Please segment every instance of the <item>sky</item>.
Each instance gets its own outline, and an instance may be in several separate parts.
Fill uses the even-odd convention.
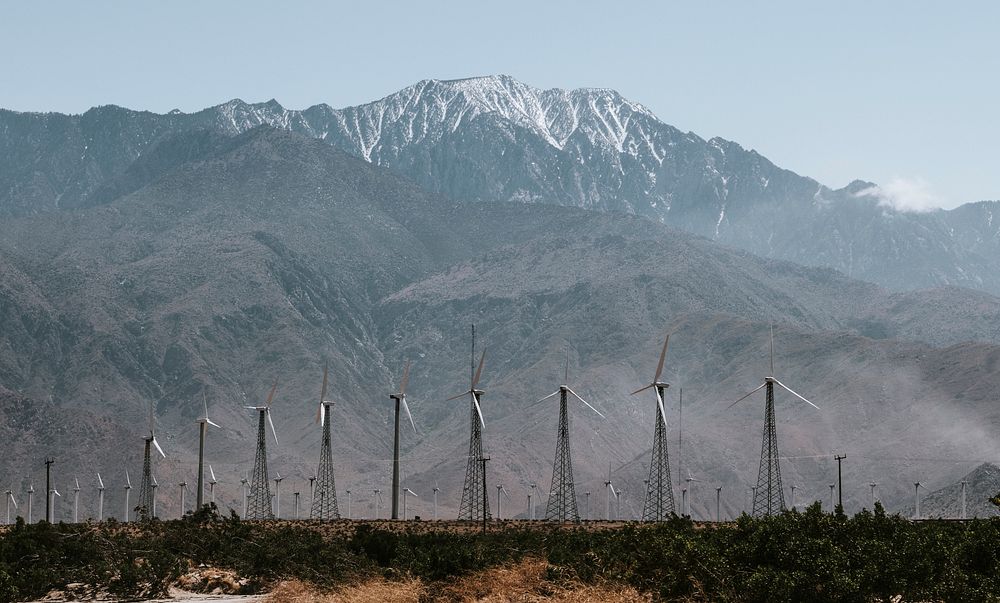
[[[950,208],[966,202],[999,198],[1000,122],[1000,51],[995,42],[1000,25],[1000,2],[781,2],[651,2],[471,1],[341,2],[173,1],[152,3],[92,0],[3,3],[0,24],[0,108],[80,113],[95,105],[113,104],[158,112],[193,111],[237,97],[249,102],[277,99],[284,107],[299,109],[323,102],[338,108],[378,99],[424,78],[446,79],[504,73],[538,88],[611,87],[652,110],[663,121],[706,138],[719,136],[756,150],[779,165],[838,189],[856,179],[876,182],[886,201],[904,209]]]

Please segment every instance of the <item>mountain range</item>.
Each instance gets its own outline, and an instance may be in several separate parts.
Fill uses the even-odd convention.
[[[306,130],[305,116],[270,104],[283,123],[256,125],[244,115],[216,108],[193,114],[151,115],[106,106],[78,117],[0,113],[4,228],[0,237],[0,407],[12,453],[4,455],[0,471],[19,491],[40,480],[40,458],[55,454],[61,484],[76,474],[91,491],[97,470],[110,482],[106,508],[119,509],[124,467],[136,475],[150,402],[168,459],[156,464],[161,483],[192,482],[202,395],[225,430],[210,432],[209,457],[220,478],[220,500],[238,509],[239,476],[251,464],[257,418],[241,406],[261,400],[276,377],[279,384],[274,413],[280,444],[271,448],[271,465],[287,477],[285,488],[302,488],[318,457],[319,428],[313,422],[323,364],[330,365],[338,491],[353,490],[356,517],[369,512],[373,489],[388,489],[389,399],[407,359],[414,361],[409,391],[418,432],[403,434],[404,483],[423,496],[413,507],[429,517],[428,491],[440,486],[443,513],[457,508],[467,448],[468,405],[444,400],[468,387],[469,325],[475,323],[486,356],[484,412],[492,475],[517,497],[550,478],[556,409],[531,403],[556,388],[567,365],[572,387],[608,416],[606,422],[578,407],[572,417],[577,490],[599,493],[611,461],[615,482],[634,511],[651,440],[655,401],[626,395],[650,378],[664,334],[673,332],[666,375],[683,394],[683,439],[677,390],[668,397],[675,485],[690,487],[695,516],[708,517],[715,483],[724,487],[723,514],[739,514],[757,470],[762,402],[753,398],[728,411],[728,402],[754,387],[767,372],[770,325],[774,325],[776,374],[820,406],[819,412],[779,396],[779,434],[786,483],[797,483],[796,500],[825,500],[835,451],[847,452],[845,498],[849,511],[865,506],[873,478],[890,510],[909,503],[913,481],[945,486],[999,452],[990,427],[999,423],[1000,300],[986,292],[951,286],[925,290],[888,289],[823,266],[806,266],[736,248],[634,208],[480,196],[452,191],[445,176],[436,187],[378,157],[417,151],[418,143],[370,145],[368,154],[338,148],[331,130]],[[484,113],[454,119],[452,135],[469,127],[504,129]],[[546,134],[565,148],[588,129],[549,126]],[[609,90],[546,95],[569,104]],[[476,172],[455,158],[455,182]],[[430,154],[452,152],[440,141],[425,146]],[[159,505],[165,515],[178,512],[171,496]],[[880,210],[905,221],[926,216]],[[459,82],[430,82],[424,88],[459,87]],[[389,113],[383,122],[398,129],[400,118]],[[630,103],[636,121],[649,112]],[[584,123],[579,111],[565,123]]]
[[[971,203],[949,211],[907,212],[891,208],[875,183],[856,181],[838,190],[776,166],[760,154],[718,137],[706,140],[662,122],[649,110],[609,89],[539,90],[505,75],[445,81],[425,80],[372,103],[341,109],[319,104],[304,110],[287,110],[274,100],[254,105],[235,100],[191,114],[175,111],[162,115],[103,105],[78,116],[0,111],[0,212],[7,215],[45,212],[108,201],[107,182],[121,175],[152,146],[177,133],[206,129],[232,136],[264,124],[320,139],[346,152],[402,174],[423,187],[459,201],[501,201],[559,205],[636,214],[763,256],[830,268],[899,291],[953,284],[1000,294],[1000,221],[994,223],[997,201]]]

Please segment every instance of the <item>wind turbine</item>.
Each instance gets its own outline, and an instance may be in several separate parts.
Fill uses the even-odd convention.
[[[611,498],[613,494],[617,498],[618,495],[612,482],[611,477],[611,465],[609,462],[608,477],[604,484],[606,488],[607,501],[606,502],[606,514],[608,522],[612,520],[611,507]]]
[[[565,366],[563,382],[556,391],[538,400],[537,404],[559,395],[559,420],[556,451],[553,467],[553,474],[546,512],[546,520],[555,521],[580,521],[573,476],[569,430],[568,402],[570,394],[603,419],[604,415],[591,405],[568,386],[568,357]]]
[[[871,494],[872,508],[874,510],[876,501],[875,490],[878,484],[876,482],[872,481],[869,485],[871,490]]]
[[[347,518],[350,519],[352,518],[352,493],[350,489],[347,489],[346,492],[348,499],[348,505]]]
[[[497,512],[497,519],[500,520],[502,519],[501,504],[501,494],[509,500],[509,495],[503,485],[498,483],[497,486],[498,495]]]
[[[528,501],[529,520],[535,520],[535,510],[533,502],[534,494],[537,484],[532,482],[529,486]]]
[[[652,382],[634,391],[632,396],[651,388],[655,392],[657,402],[655,427],[649,474],[649,490],[645,498],[642,521],[664,521],[675,512],[675,507],[670,474],[666,417],[663,401],[665,391],[671,385],[661,380],[670,334],[665,339]]]
[[[398,507],[400,490],[400,465],[399,460],[400,438],[400,406],[405,411],[415,435],[416,433],[415,424],[407,404],[405,392],[409,377],[410,363],[408,359],[405,364],[402,378],[400,384],[399,392],[389,396],[395,403],[394,426],[394,438],[392,474],[392,519],[398,519]]]
[[[214,471],[211,464],[209,466],[209,470],[211,478],[209,482],[210,502],[213,504],[215,504],[214,488],[217,481]]]
[[[27,491],[28,497],[27,511],[28,519],[28,524],[32,523],[32,505],[33,495],[34,491],[33,484],[29,483],[29,487]]]
[[[98,483],[98,522],[103,521],[104,494],[105,486],[102,478],[99,472],[97,473]]]
[[[182,481],[178,484],[180,491],[180,517],[183,518],[185,514],[186,510],[186,489],[187,485],[186,481]]]
[[[439,489],[437,485],[433,489],[433,519],[436,520],[438,519],[437,506],[437,496]]]
[[[276,472],[276,476],[273,481],[275,482],[275,507],[274,514],[276,519],[280,519],[280,484],[284,478],[280,474],[280,472]]]
[[[764,431],[757,487],[754,495],[753,516],[759,516],[775,514],[785,510],[781,480],[777,442],[774,403],[774,389],[776,385],[818,410],[820,408],[782,383],[774,377],[774,340],[773,325],[770,329],[770,373],[761,385],[730,404],[729,409],[762,389],[766,390]]]
[[[54,486],[50,492],[51,504],[51,517],[48,519],[49,523],[55,523],[55,518],[56,514],[55,509],[55,497],[63,498],[62,496]]]
[[[9,524],[11,523],[10,507],[12,503],[16,511],[17,509],[17,505],[16,501],[13,496],[12,489],[5,490],[6,502],[6,523]]]
[[[467,467],[459,513],[459,520],[486,520],[489,516],[489,506],[485,483],[485,469],[482,436],[485,425],[481,409],[481,397],[485,392],[477,387],[481,377],[485,359],[485,349],[480,359],[478,369],[471,373],[471,382],[470,389],[447,400],[451,401],[469,395],[471,400],[470,423],[470,441],[467,459]],[[475,361],[475,325],[472,325],[472,350],[470,370]]]
[[[75,485],[73,489],[74,495],[73,518],[73,523],[79,523],[79,517],[78,513],[79,505],[79,497],[80,487],[79,483],[78,478],[75,478]]]
[[[687,517],[692,518],[691,508],[691,504],[693,497],[693,492],[692,483],[702,481],[694,477],[693,477],[689,469],[688,469],[686,478],[685,479],[686,485],[685,490],[687,494],[685,497],[684,510]]]
[[[716,489],[717,494],[716,505],[716,522],[721,522],[721,494],[722,486],[717,486]]]
[[[246,471],[245,470],[244,476],[240,480],[242,486],[243,494],[243,518],[246,519],[247,518],[248,504],[249,499],[248,488],[248,481]]]
[[[379,519],[380,513],[382,503],[381,490],[379,489],[373,489],[374,496],[375,510],[375,514],[374,519]]]
[[[920,519],[920,504],[919,489],[923,483],[917,482],[914,483],[915,489],[915,512],[914,519]]]
[[[276,378],[264,406],[245,406],[246,409],[257,411],[259,415],[257,445],[253,470],[253,475],[250,481],[249,498],[247,514],[248,519],[273,519],[274,515],[271,506],[271,499],[268,476],[267,463],[265,422],[269,424],[276,446],[278,442],[271,414],[271,404],[278,384]]]
[[[204,416],[198,419],[199,429],[199,455],[197,479],[196,510],[200,510],[203,506],[204,482],[204,453],[207,428],[210,425],[221,429],[221,427],[210,419],[208,415],[207,396],[203,389],[203,400]]]
[[[331,424],[330,415],[335,402],[326,399],[328,379],[328,364],[324,368],[319,407],[317,411],[316,422],[321,424],[322,429],[320,458],[316,477],[310,477],[310,518],[322,520],[332,520],[340,518],[339,508],[336,493],[335,477],[333,469],[331,438]]]
[[[419,498],[417,494],[408,488],[402,488],[403,498],[403,520],[405,521],[407,518],[406,504],[407,500],[407,494],[414,496]]]
[[[126,483],[124,487],[125,493],[124,521],[126,524],[129,520],[129,501],[130,491],[132,487],[129,474],[127,469],[127,467],[125,471],[126,475]]]

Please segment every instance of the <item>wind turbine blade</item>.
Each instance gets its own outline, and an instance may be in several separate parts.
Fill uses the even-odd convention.
[[[475,389],[480,379],[482,371],[484,365],[485,355],[486,352],[484,348],[481,358],[480,362],[472,382],[472,387],[469,389]]]
[[[214,472],[214,468],[213,470],[212,465],[209,465],[210,473],[212,482],[217,481]]]
[[[131,487],[130,477],[127,468],[126,470],[126,480],[127,486]]]
[[[410,495],[414,496],[415,497],[420,497],[414,491],[410,490],[408,490]]]
[[[568,362],[569,364],[568,349],[567,351],[565,360],[564,379],[563,383],[566,384],[568,383]]]
[[[479,402],[477,398],[473,395],[473,403],[482,426],[485,430],[485,424],[483,416]]]
[[[656,372],[654,379],[654,382],[659,382],[660,377],[662,372],[668,347],[669,339],[670,334],[667,334],[661,353],[658,364]]]
[[[104,489],[104,483],[101,477],[100,473],[97,474],[97,475],[100,488]]]
[[[53,493],[57,496],[62,497],[62,496],[58,491],[57,489],[53,488]]]
[[[773,322],[770,326],[770,376],[774,376],[774,345],[773,326]]]
[[[79,489],[79,483],[78,478],[75,478],[75,486],[78,491]]]
[[[417,432],[414,421],[406,400],[405,395],[403,395],[400,400],[402,404],[404,410],[411,424],[414,433],[416,434]]]
[[[212,421],[206,417],[206,423],[217,428],[221,428],[221,426]]]
[[[471,390],[469,390],[459,394],[446,399],[446,401],[450,401],[458,399],[463,397],[471,393]]]
[[[559,394],[561,390],[558,390],[536,401],[532,406],[540,403]]]
[[[16,511],[17,508],[18,510],[18,506],[15,499],[14,498],[12,493],[8,493],[10,497],[10,499]]]
[[[775,383],[776,383],[781,387],[786,390],[790,393],[818,410],[820,410],[818,406],[813,403],[796,392],[779,381],[775,379]]]
[[[740,402],[749,397],[766,386],[766,382],[755,389],[748,393],[743,396],[728,406],[727,410],[731,408]]]
[[[405,395],[406,387],[408,383],[410,366],[410,362],[408,359],[405,364],[404,371],[400,386],[400,392],[401,396]]]
[[[320,406],[321,406],[326,397],[327,388],[328,382],[328,362],[324,366],[323,378],[322,383],[320,401]]]
[[[256,410],[258,410],[258,407],[250,406],[244,406],[245,409]]]
[[[634,395],[641,392],[654,386],[654,384],[649,384],[631,393],[631,395]]]
[[[585,405],[592,410],[597,414],[603,418],[607,418],[604,415],[580,396],[576,392],[569,388],[567,388],[569,392]]]
[[[656,391],[658,403],[658,407],[661,419],[665,428],[667,428],[667,425],[665,417],[665,412],[664,408],[663,401],[658,388],[654,391]]]
[[[272,432],[276,445],[278,444],[278,440],[276,434],[275,428],[269,410],[265,412],[268,422]]]
[[[276,378],[275,380],[266,402],[266,406],[270,406],[272,400],[275,393],[278,380]]]
[[[165,454],[160,446],[157,441],[155,437],[152,437],[152,442],[156,449],[161,455],[161,457],[165,458]]]
[[[315,422],[319,423],[322,427],[324,424],[324,420],[323,405],[322,399],[318,407],[316,418]]]

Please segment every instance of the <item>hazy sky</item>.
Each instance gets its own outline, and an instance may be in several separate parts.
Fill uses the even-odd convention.
[[[4,3],[0,23],[0,108],[81,112],[97,104],[115,104],[161,112],[176,108],[191,111],[238,97],[250,102],[275,98],[290,109],[325,102],[337,108],[376,99],[422,79],[506,73],[536,87],[609,87],[650,108],[664,121],[707,138],[718,135],[759,151],[777,164],[837,188],[856,178],[874,181],[903,205],[948,207],[979,199],[999,199],[1000,83],[1000,2],[646,2],[436,2],[430,1],[321,3],[229,1],[151,3],[90,1]]]

